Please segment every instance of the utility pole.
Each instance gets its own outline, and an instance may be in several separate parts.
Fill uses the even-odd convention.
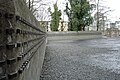
[[[31,1],[29,0],[29,10],[31,6]]]
[[[96,24],[97,28],[97,32],[99,29],[99,0],[98,1],[96,6],[97,8],[97,26]]]

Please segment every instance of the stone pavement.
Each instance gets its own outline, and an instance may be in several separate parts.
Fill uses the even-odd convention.
[[[82,40],[72,40],[56,41],[52,41],[48,43],[46,51],[45,59],[42,71],[42,75],[40,76],[40,80],[120,80],[120,38],[107,38],[105,39],[100,39]]]

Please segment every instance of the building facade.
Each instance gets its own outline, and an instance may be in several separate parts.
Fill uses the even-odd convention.
[[[49,21],[39,21],[40,25],[43,27],[45,27],[45,31],[47,32],[51,32],[52,30],[51,29],[51,25],[50,27],[51,22]],[[68,22],[66,21],[60,21],[58,29],[58,31],[68,31]]]

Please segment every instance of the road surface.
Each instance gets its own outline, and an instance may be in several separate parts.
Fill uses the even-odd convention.
[[[40,76],[40,80],[120,80],[120,38],[103,38],[105,39],[100,39],[82,40],[70,40],[52,41],[47,44],[45,59],[42,71],[42,75]]]

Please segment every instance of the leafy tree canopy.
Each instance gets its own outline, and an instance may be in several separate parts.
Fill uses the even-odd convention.
[[[61,11],[59,9],[58,11],[57,1],[54,5],[54,13],[53,11],[52,13],[50,8],[48,9],[51,14],[51,30],[54,31],[58,31],[59,24],[61,15]]]
[[[83,30],[84,31],[86,26],[89,26],[93,21],[93,19],[91,15],[92,7],[89,2],[90,1],[84,0],[69,0],[70,6],[70,8],[67,2],[65,11],[68,16],[70,24],[69,26],[69,30],[73,31],[74,30],[79,31]]]

